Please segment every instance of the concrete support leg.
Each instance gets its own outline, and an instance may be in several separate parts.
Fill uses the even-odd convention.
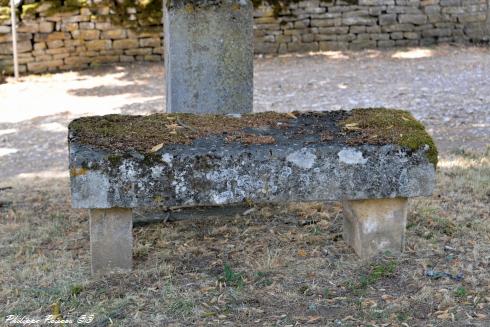
[[[121,270],[131,270],[132,266],[132,209],[120,208],[113,208],[109,209],[90,209],[90,238],[91,260],[92,273],[103,273]]]
[[[377,254],[388,251],[393,254],[398,254],[402,252],[404,248],[405,236],[405,231],[407,216],[407,210],[408,198],[395,198],[393,199],[353,200],[343,202],[344,223],[343,232],[343,238],[355,251],[362,259],[367,259]]]

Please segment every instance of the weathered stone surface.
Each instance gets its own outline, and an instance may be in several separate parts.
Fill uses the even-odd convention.
[[[192,7],[179,5],[165,9],[165,40],[166,88],[167,112],[198,112],[203,113],[234,112],[241,113],[252,112],[253,84],[253,6],[250,0],[244,1],[233,1]]]
[[[343,213],[344,217],[343,238],[355,251],[361,259],[367,259],[375,255],[388,251],[393,254],[398,254],[403,252],[405,241],[405,229],[407,218],[407,206],[408,200],[405,198],[395,198],[391,199],[386,199],[343,201]]]
[[[103,273],[121,270],[130,270],[132,266],[132,209],[113,208],[111,209],[96,209],[90,210],[90,240],[91,264],[92,273]]]
[[[119,149],[110,149],[99,144],[100,138],[94,135],[94,142],[82,139],[71,123],[69,136],[72,203],[75,208],[147,207],[185,205],[219,205],[237,203],[249,199],[257,203],[267,202],[369,199],[424,196],[430,195],[434,189],[435,170],[427,155],[427,146],[422,145],[414,151],[396,144],[354,144],[357,136],[346,137],[339,128],[339,122],[352,116],[347,112],[326,112],[322,113],[304,113],[275,125],[235,130],[226,134],[213,134],[197,136],[185,144],[168,144],[151,153],[139,150],[132,146],[125,151],[119,138],[111,139],[112,143],[122,145]],[[180,127],[179,133],[193,133],[197,126],[189,126],[183,119],[173,123]]]

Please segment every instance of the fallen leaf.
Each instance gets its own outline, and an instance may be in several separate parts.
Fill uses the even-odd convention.
[[[309,321],[308,319],[307,323],[313,323],[321,319],[321,316],[316,316],[312,317],[309,317]]]
[[[163,143],[159,143],[161,144],[158,144],[151,148],[150,152],[156,152],[163,148]]]
[[[476,318],[479,320],[483,320],[487,318],[487,315],[483,314],[477,314],[479,313],[475,314]]]

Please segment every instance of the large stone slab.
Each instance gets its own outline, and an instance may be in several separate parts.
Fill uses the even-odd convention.
[[[423,127],[408,112],[382,109],[285,114],[269,113],[244,115],[240,117],[184,114],[159,114],[148,116],[125,116],[115,115],[77,119],[69,125],[69,142],[72,203],[75,208],[124,208],[193,205],[223,205],[251,200],[257,203],[264,202],[372,199],[425,196],[431,195],[435,182],[436,149]]]
[[[253,4],[248,0],[213,1],[209,0],[167,0],[164,16],[165,32],[165,59],[167,112],[222,113],[243,113],[252,112],[253,94]]]

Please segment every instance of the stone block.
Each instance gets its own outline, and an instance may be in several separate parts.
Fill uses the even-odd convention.
[[[132,209],[112,208],[110,209],[96,209],[90,210],[90,241],[91,263],[91,269],[93,274],[102,273],[108,273],[121,270],[123,271],[132,269],[132,245],[133,241],[132,234]]]
[[[428,196],[432,193],[435,182],[435,171],[432,152],[436,149],[424,142],[412,149],[375,138],[400,127],[391,124],[377,130],[373,144],[353,144],[350,138],[357,136],[339,127],[354,113],[338,111],[332,112],[297,113],[296,119],[286,114],[268,113],[234,116],[210,116],[186,114],[158,114],[150,116],[121,116],[117,115],[79,118],[69,125],[69,144],[72,205],[76,208],[122,208],[168,206],[198,206],[240,203],[247,199],[257,203],[276,203],[286,201],[313,201],[378,199],[400,197]],[[403,135],[414,134],[430,143],[430,137],[422,130],[412,127],[403,130]],[[138,129],[148,129],[146,123],[152,126],[154,137],[138,138]],[[409,113],[393,112],[410,120]],[[117,125],[120,133],[108,134]],[[128,143],[128,135],[132,135],[133,143]],[[365,133],[362,128],[354,133]],[[171,135],[176,135],[173,141]]]
[[[167,112],[196,112],[203,113],[232,112],[243,113],[252,111],[253,95],[253,6],[251,1],[235,1],[205,5],[201,7],[176,6],[165,10],[165,36],[166,90]]]
[[[440,0],[440,5],[443,7],[457,7],[461,6],[461,0]]]
[[[96,57],[92,59],[91,64],[102,64],[118,62],[119,60],[119,55],[97,55]]]
[[[420,33],[414,32],[405,32],[404,31],[403,36],[405,39],[414,40],[420,39]]]
[[[64,41],[62,40],[53,40],[55,41],[51,41],[47,42],[47,46],[49,49],[53,49],[60,48],[64,46]]]
[[[403,251],[405,243],[405,230],[407,218],[407,206],[408,200],[405,198],[393,198],[391,199],[377,199],[350,201],[343,201],[343,208],[344,221],[343,234],[343,238],[355,251],[358,256],[363,259],[368,259],[378,254],[388,252],[392,254],[399,254]]]
[[[18,32],[23,33],[35,33],[39,32],[39,25],[37,22],[31,21],[24,21],[20,23],[17,29]]]
[[[68,57],[64,59],[65,64],[72,66],[82,66],[91,62],[91,59],[85,57],[81,57],[78,56],[74,57]]]
[[[80,30],[79,33],[79,37],[83,40],[95,40],[99,39],[100,33],[100,31],[96,30]]]
[[[61,30],[67,32],[71,32],[78,31],[78,23],[62,23],[61,26]],[[80,34],[77,34],[77,38],[79,35]]]
[[[138,48],[139,44],[137,39],[122,39],[120,40],[114,40],[113,43],[113,48],[116,49],[129,49]]]
[[[96,50],[110,49],[111,47],[112,41],[108,40],[94,40],[90,41],[86,41],[85,44],[87,50],[98,51]]]
[[[82,30],[94,30],[95,26],[95,23],[91,22],[80,22],[79,24],[79,28]]]
[[[380,40],[377,42],[377,46],[380,48],[390,48],[395,46],[395,42],[392,40]]]
[[[273,54],[278,52],[278,44],[276,43],[270,43],[260,42],[256,42],[254,45],[254,49],[255,53],[260,54]]]
[[[143,38],[139,39],[139,45],[142,47],[158,47],[162,46],[161,39],[159,38]]]
[[[321,51],[332,51],[343,50],[347,49],[347,44],[343,43],[344,42],[328,41],[321,41],[323,42],[319,42],[319,47]]]
[[[144,60],[146,61],[153,62],[158,62],[162,61],[162,56],[158,55],[155,55],[151,54],[153,55],[148,55],[144,56]]]
[[[417,25],[422,25],[427,23],[427,17],[426,15],[414,14],[400,14],[398,18],[400,23],[403,24],[407,24],[405,23]]]
[[[316,42],[307,43],[297,42],[292,42],[287,44],[288,52],[301,52],[299,53],[308,52],[314,52],[319,51],[319,44]]]
[[[320,34],[336,35],[343,34],[347,34],[349,31],[349,27],[343,26],[337,26],[339,27],[335,27],[321,28],[319,31]]]
[[[444,37],[451,36],[452,34],[452,30],[450,29],[439,29],[435,28],[437,29],[432,29],[423,31],[422,33],[423,37]]]
[[[109,30],[104,30],[101,37],[103,39],[110,39],[115,40],[124,39],[127,37],[127,33],[125,29],[113,29]]]
[[[48,41],[62,40],[66,39],[70,39],[70,35],[69,33],[61,32],[55,32],[45,35],[45,40]]]
[[[41,21],[39,24],[39,32],[44,33],[49,33],[53,32],[54,28],[54,23],[52,22],[45,21]]]
[[[379,21],[380,25],[389,25],[396,24],[397,20],[397,15],[395,14],[385,14],[379,16]]]
[[[28,52],[32,50],[32,45],[31,41],[22,41],[17,43],[17,49],[18,53],[23,53]],[[1,44],[0,49],[0,55],[5,54],[12,54],[12,45],[10,42],[8,43]]]
[[[129,49],[124,51],[125,54],[128,55],[135,56],[137,55],[142,56],[152,54],[152,48],[139,48],[135,49]]]
[[[37,42],[39,43],[35,43],[34,46],[34,50],[42,50],[47,48],[47,46],[45,42]]]
[[[334,26],[336,22],[336,19],[312,19],[311,22],[311,26],[320,27],[327,27]]]
[[[61,68],[63,65],[63,60],[59,59],[57,60],[46,61],[40,62],[32,62],[27,64],[27,67],[28,71],[36,73],[44,72],[49,70],[50,69],[54,69]]]
[[[376,25],[377,22],[375,18],[370,17],[366,16],[365,17],[361,16],[355,16],[353,17],[348,17],[342,18],[342,24],[345,25],[351,26],[352,25],[368,25],[368,26],[372,25]]]

